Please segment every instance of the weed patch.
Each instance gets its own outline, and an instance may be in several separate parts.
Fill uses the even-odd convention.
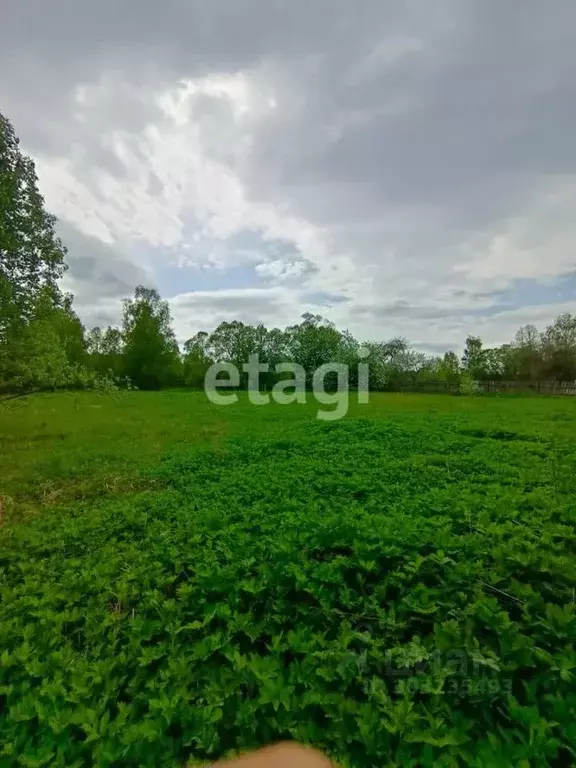
[[[100,466],[119,481],[98,485],[98,493],[47,499],[35,519],[3,526],[0,541],[0,698],[0,753],[5,763],[172,765],[190,760],[210,761],[229,753],[287,737],[323,747],[343,765],[564,765],[573,763],[576,749],[574,678],[575,668],[576,509],[570,487],[558,480],[575,461],[567,433],[544,431],[557,401],[489,400],[485,414],[466,409],[465,397],[458,400],[457,410],[429,412],[429,398],[383,399],[367,411],[331,424],[319,423],[296,407],[277,410],[274,422],[242,405],[226,417],[217,447],[201,434],[201,423],[190,440],[178,429],[160,455],[151,455],[130,436],[138,452],[137,473],[112,474],[110,444],[100,445]],[[534,439],[471,439],[471,432],[497,419],[503,432]],[[147,426],[160,436],[167,424]],[[561,445],[555,460],[549,444]]]

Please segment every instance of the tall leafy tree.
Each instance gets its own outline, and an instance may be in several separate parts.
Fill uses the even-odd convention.
[[[45,286],[40,291],[30,315],[25,322],[13,324],[9,333],[0,348],[0,365],[5,388],[21,390],[48,389],[63,385],[69,381],[70,368],[61,336],[58,332],[57,311],[49,287]]]
[[[55,289],[50,285],[45,285],[40,288],[30,315],[25,322],[21,322],[12,327],[11,332],[0,348],[0,369],[8,389],[28,390],[75,386],[86,379],[87,371],[85,367],[87,359],[84,329],[79,319],[72,309],[72,296],[64,296],[61,303],[54,296]]]
[[[504,379],[508,369],[509,359],[509,354],[507,345],[491,348],[486,348],[483,350],[482,367],[482,378],[489,381],[496,381]]]
[[[260,352],[263,346],[263,340],[266,334],[266,329],[262,326],[254,327],[239,321],[225,322],[220,323],[207,340],[207,348],[211,357],[217,361],[231,362],[241,367],[243,363],[247,362],[250,354]]]
[[[91,366],[100,376],[118,378],[124,375],[124,363],[123,352],[124,344],[123,335],[120,329],[109,326],[104,331],[99,327],[92,328],[86,337],[87,350]]]
[[[462,358],[462,365],[466,372],[476,379],[484,378],[485,354],[483,347],[483,343],[480,337],[468,336],[465,343],[464,352]]]
[[[377,342],[370,342],[364,345],[369,352],[369,384],[371,389],[382,390],[394,387],[401,377],[401,367],[405,355],[409,350],[408,342],[402,338],[394,338],[387,341]]]
[[[344,334],[336,328],[332,322],[319,315],[304,313],[300,324],[288,328],[288,348],[291,359],[303,366],[306,372],[307,385],[311,384],[314,371],[323,364],[343,361]]]
[[[179,350],[172,328],[170,310],[167,302],[163,300],[155,289],[139,286],[135,289],[134,298],[124,301],[123,329],[124,348],[123,352],[125,372],[136,386],[145,389],[155,389],[179,383],[181,378],[181,364]]]
[[[6,337],[13,325],[26,320],[32,316],[39,290],[44,286],[51,286],[53,298],[58,298],[57,282],[66,269],[65,261],[66,249],[55,233],[56,218],[45,210],[43,198],[39,191],[35,167],[32,159],[21,152],[18,139],[11,122],[0,113],[0,340]]]
[[[85,328],[73,308],[73,298],[71,294],[66,294],[63,298],[61,307],[56,304],[53,317],[57,332],[65,351],[66,357],[70,364],[75,365],[85,365],[88,361],[87,346],[85,334]]]
[[[544,365],[547,377],[562,381],[572,381],[576,379],[576,317],[568,313],[562,313],[551,325],[547,326],[546,330],[542,335],[542,351]]]
[[[187,358],[194,362],[206,362],[210,360],[209,349],[208,351],[209,334],[204,331],[200,331],[184,343],[184,353]]]
[[[183,368],[183,379],[186,386],[197,388],[201,388],[203,384],[206,372],[211,362],[209,350],[209,334],[204,331],[200,331],[184,343]]]
[[[439,369],[439,375],[441,379],[445,381],[451,386],[456,386],[459,384],[460,372],[460,366],[458,358],[454,351],[450,350],[444,354]]]
[[[513,378],[525,381],[530,380],[536,381],[546,376],[543,363],[543,359],[542,340],[541,335],[534,325],[529,324],[520,328],[517,332],[511,347],[513,367]]]
[[[32,159],[21,152],[18,138],[10,121],[0,113],[0,377],[4,387],[25,389],[62,386],[73,381],[73,365],[82,365],[84,349],[83,327],[72,309],[72,297],[62,295],[57,282],[66,269],[65,259],[66,250],[55,231],[56,219],[45,210],[43,198],[39,191],[35,167]]]
[[[256,326],[249,325],[239,321],[225,322],[218,326],[206,341],[206,353],[215,361],[232,363],[240,369],[240,381],[242,388],[248,385],[248,375],[242,369],[243,365],[248,362],[250,355],[258,353],[260,361],[268,361],[268,350],[267,346],[268,332],[264,325],[260,324]],[[266,377],[262,375],[261,384],[263,384]]]

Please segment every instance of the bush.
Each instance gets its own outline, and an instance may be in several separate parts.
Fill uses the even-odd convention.
[[[461,395],[473,395],[478,394],[478,387],[474,378],[471,373],[465,371],[461,373],[459,387],[459,391]]]

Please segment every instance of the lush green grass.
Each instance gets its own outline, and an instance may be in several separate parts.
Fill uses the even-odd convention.
[[[155,765],[207,759],[283,737],[311,741],[349,765],[569,765],[576,761],[575,633],[576,403],[569,399],[473,398],[373,395],[368,406],[352,405],[346,420],[326,424],[315,419],[317,405],[252,407],[244,397],[237,406],[215,407],[200,392],[124,393],[111,399],[89,394],[43,395],[0,404],[0,492],[3,519],[0,534],[0,764]]]

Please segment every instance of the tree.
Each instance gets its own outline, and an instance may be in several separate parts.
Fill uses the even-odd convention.
[[[251,326],[239,321],[226,322],[225,320],[215,329],[206,342],[206,351],[213,360],[220,362],[231,362],[241,368],[242,364],[248,361],[250,354],[261,353],[264,348],[264,342],[267,332],[263,325]]]
[[[123,331],[124,351],[123,349],[124,371],[135,385],[144,389],[156,389],[181,382],[181,364],[178,346],[171,325],[171,318],[168,303],[162,300],[156,290],[138,286],[135,290],[134,299],[124,300]]]
[[[465,371],[474,379],[481,379],[485,377],[485,353],[482,340],[478,337],[468,336],[465,343],[465,347],[462,359],[462,365]]]
[[[70,384],[72,376],[72,371],[67,360],[65,350],[59,337],[55,325],[46,319],[32,319],[9,343],[9,363],[5,369],[8,388],[26,391],[52,389]]]
[[[263,324],[255,326],[248,325],[238,321],[222,322],[206,340],[205,353],[213,361],[233,363],[240,370],[240,387],[248,387],[248,374],[242,370],[243,365],[249,361],[250,355],[258,354],[260,362],[273,362],[276,351],[270,345],[270,339],[269,332]],[[272,378],[269,374],[263,373],[258,381],[261,387],[267,388]]]
[[[80,365],[84,366],[88,361],[87,347],[84,327],[74,310],[72,304],[73,298],[71,294],[65,294],[61,307],[55,305],[54,310],[53,320],[55,327],[64,349],[68,362],[73,365]]]
[[[118,328],[108,326],[104,332],[98,327],[91,329],[86,338],[86,345],[91,367],[101,376],[117,379],[124,375],[124,362],[123,353],[124,343],[122,333]]]
[[[56,218],[45,211],[43,198],[38,189],[34,162],[20,151],[19,141],[9,120],[0,113],[0,376],[5,386],[27,389],[61,386],[72,381],[73,366],[82,364],[85,350],[83,327],[72,309],[72,297],[62,295],[57,283],[65,270],[65,248],[55,233]]]
[[[194,362],[207,362],[210,358],[208,352],[208,346],[209,334],[204,331],[200,331],[184,343],[184,356]]]
[[[185,385],[189,387],[200,388],[203,384],[206,372],[212,361],[209,356],[208,348],[209,338],[209,334],[204,331],[199,331],[195,336],[187,340],[184,344],[183,367],[183,381]]]
[[[267,331],[263,346],[263,354],[264,358],[272,367],[279,363],[287,362],[289,358],[289,349],[290,337],[287,331],[277,328],[273,328]]]
[[[61,301],[56,283],[66,270],[65,259],[66,249],[55,233],[56,218],[44,210],[44,200],[38,189],[36,171],[32,159],[21,153],[18,139],[9,120],[0,113],[0,343],[8,335],[15,324],[24,322],[32,316],[35,302],[42,287],[49,286],[56,301]]]
[[[332,362],[343,362],[344,351],[347,341],[346,336],[336,328],[334,324],[321,316],[305,313],[300,324],[287,328],[288,340],[287,349],[290,360],[303,366],[306,372],[306,379],[307,385],[311,385],[314,371],[322,365]],[[327,386],[331,385],[327,381]]]
[[[458,387],[460,378],[460,364],[456,353],[452,351],[449,351],[445,353],[439,366],[439,377],[451,387]]]
[[[86,343],[87,351],[91,358],[95,358],[95,356],[100,355],[102,351],[102,343],[103,333],[100,327],[96,326],[89,331],[86,336]]]
[[[542,346],[541,335],[534,325],[528,324],[519,329],[511,346],[511,350],[513,374],[513,378],[525,381],[538,380],[546,376],[543,363]]]
[[[415,386],[419,378],[425,378],[430,362],[430,358],[424,353],[411,349],[406,344],[406,348],[393,354],[388,363],[388,388],[396,388],[401,389],[406,386],[411,387]]]
[[[402,338],[394,338],[384,342],[371,342],[364,345],[369,351],[368,361],[369,363],[369,385],[371,389],[379,390],[390,389],[397,385],[399,379],[397,365],[403,354],[408,351],[409,347],[407,341]]]
[[[2,347],[3,357],[0,361],[5,385],[8,389],[26,390],[51,389],[65,385],[71,379],[71,368],[66,354],[64,325],[65,320],[58,314],[64,312],[54,304],[51,286],[43,286],[40,290],[31,316],[11,328],[11,332]]]
[[[546,328],[541,341],[542,348],[543,366],[547,377],[562,381],[572,381],[576,379],[576,317],[568,313],[562,313],[554,322]]]

